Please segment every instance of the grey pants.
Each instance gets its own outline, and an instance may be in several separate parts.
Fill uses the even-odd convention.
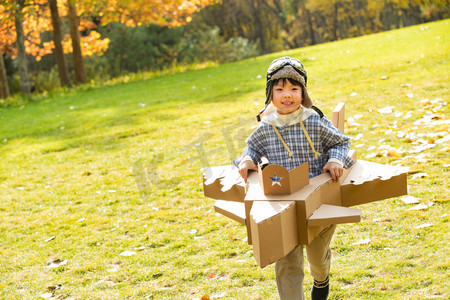
[[[277,286],[279,294],[281,300],[303,300],[304,298],[303,284],[304,276],[304,264],[303,245],[300,245],[295,248],[287,255],[276,262],[275,271]],[[311,273],[315,280],[320,281],[324,281],[330,273],[331,254],[330,243],[336,228],[335,224],[323,230],[309,245],[306,245],[306,251]]]

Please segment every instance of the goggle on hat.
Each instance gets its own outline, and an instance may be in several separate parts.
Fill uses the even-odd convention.
[[[276,59],[269,65],[266,76],[266,96],[265,107],[260,111],[256,117],[258,122],[261,120],[260,115],[265,111],[271,100],[271,96],[274,82],[281,78],[287,78],[295,80],[301,84],[302,88],[303,98],[302,105],[307,108],[311,108],[313,104],[308,94],[306,89],[307,79],[307,74],[305,69],[302,63],[297,59],[292,58],[288,56]]]

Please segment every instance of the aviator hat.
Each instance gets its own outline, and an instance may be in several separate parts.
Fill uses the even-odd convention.
[[[292,58],[287,56],[281,58],[275,59],[270,65],[267,72],[266,79],[266,97],[265,106],[258,114],[256,118],[260,122],[260,115],[265,111],[271,100],[273,86],[276,81],[281,78],[287,78],[295,80],[302,85],[302,94],[303,98],[302,105],[307,108],[311,108],[313,104],[311,99],[308,94],[306,89],[307,81],[307,74],[305,69],[302,63],[297,59]]]

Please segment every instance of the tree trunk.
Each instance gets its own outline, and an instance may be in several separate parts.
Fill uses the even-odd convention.
[[[310,40],[310,45],[315,45],[316,43],[315,34],[312,19],[311,15],[308,9],[305,9],[306,15],[307,15],[307,19],[309,31],[311,42]]]
[[[8,83],[6,71],[4,61],[3,54],[0,48],[0,98],[6,98],[10,96],[9,86]]]
[[[333,40],[336,41],[337,41],[339,37],[338,36],[338,4],[337,1],[334,5],[334,9],[333,24],[333,30],[332,32],[333,36]]]
[[[260,44],[261,52],[266,53],[269,51],[266,49],[266,45],[264,27],[262,22],[260,18],[259,11],[258,11],[260,6],[259,3],[254,3],[259,1],[258,0],[252,0],[250,1],[251,9],[252,9],[255,20],[255,27],[256,31]]]
[[[75,81],[77,84],[86,83],[86,78],[84,64],[83,59],[80,42],[80,34],[78,28],[78,18],[75,5],[75,1],[71,0],[68,0],[68,10],[70,25],[70,33],[72,42],[73,52],[73,58],[75,77]]]
[[[22,93],[26,94],[30,94],[30,83],[28,77],[28,71],[27,60],[25,50],[24,40],[23,21],[23,14],[24,0],[17,0],[17,7],[15,13],[15,25],[17,37],[16,39],[17,45],[17,49],[18,53],[17,55],[18,65],[18,69],[20,80],[20,88]]]
[[[57,0],[49,0],[49,4],[51,12],[51,16],[53,29],[53,39],[55,47],[54,52],[57,62],[60,78],[61,85],[70,87],[71,86],[68,69],[63,50],[62,43],[62,35],[58,10],[57,4]]]

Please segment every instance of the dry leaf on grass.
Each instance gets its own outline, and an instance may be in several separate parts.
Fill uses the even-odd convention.
[[[214,273],[213,273],[209,275],[208,274],[207,279],[212,280],[219,278],[219,276]]]
[[[432,206],[434,204],[431,202],[429,202],[424,204],[422,203],[410,208],[409,210],[412,211],[421,210],[425,210]]]
[[[450,199],[449,198],[445,198],[447,199],[436,199],[435,202],[441,202],[439,203],[448,202]]]
[[[424,223],[426,224],[422,224],[416,227],[416,229],[420,229],[432,226],[434,225],[430,223]]]
[[[353,245],[359,245],[366,244],[370,243],[371,239],[369,238],[365,239],[363,239],[357,242],[353,243]]]
[[[129,250],[125,251],[121,253],[120,252],[120,256],[132,256],[136,254],[136,252],[132,251],[127,251]]]
[[[396,107],[393,106],[388,106],[381,109],[378,109],[378,112],[382,114],[388,114],[392,113],[394,108]]]
[[[419,178],[423,178],[429,175],[426,173],[417,173],[415,174],[411,177],[411,181],[412,180]]]
[[[53,293],[48,292],[48,293],[41,294],[40,297],[45,299],[49,299],[49,298],[53,297]]]
[[[404,196],[400,198],[403,203],[408,204],[414,204],[419,203],[419,199],[413,196],[411,196],[407,195],[409,196]]]
[[[68,262],[68,260],[64,260],[56,259],[52,261],[47,264],[47,267],[50,268],[57,268],[61,266],[66,265]]]

